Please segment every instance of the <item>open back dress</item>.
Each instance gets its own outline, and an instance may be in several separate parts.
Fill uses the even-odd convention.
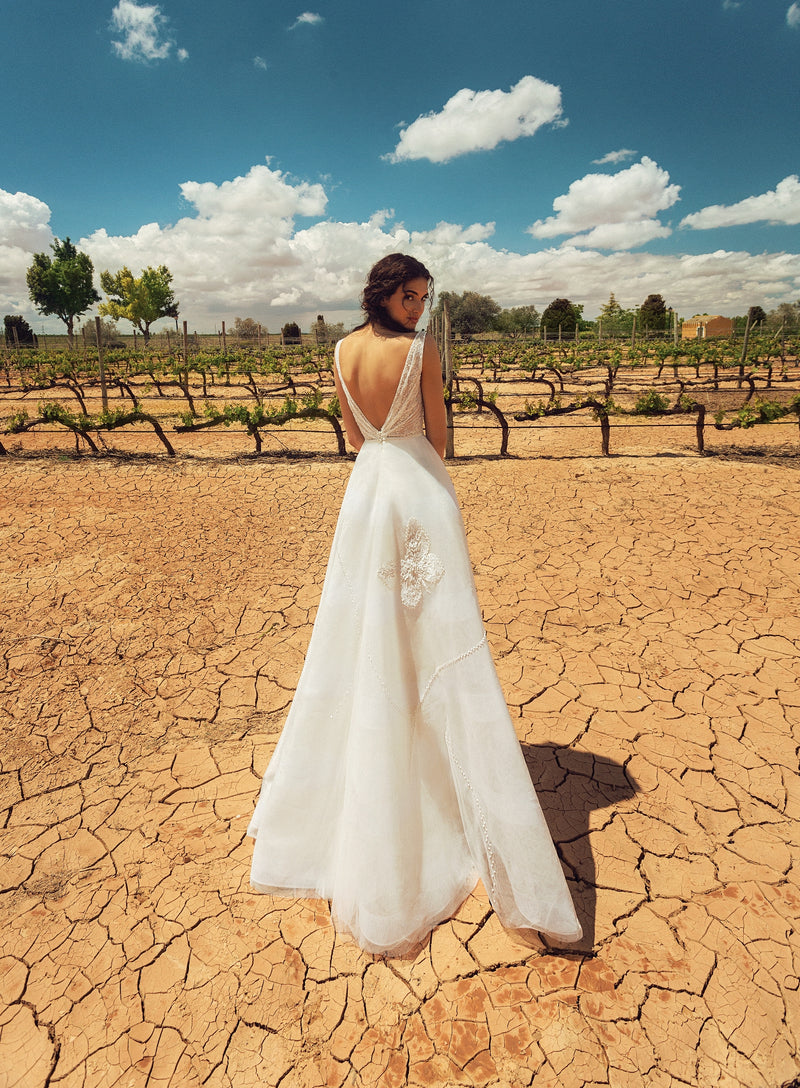
[[[451,915],[481,878],[500,921],[509,928],[536,930],[560,941],[576,941],[582,931],[513,727],[486,640],[461,515],[450,477],[424,433],[421,375],[425,330],[413,339],[388,416],[379,430],[368,421],[342,380],[337,343],[334,363],[349,405],[364,438],[342,503],[310,645],[286,723],[267,770],[248,833],[255,838],[251,883],[258,890],[278,895],[326,898],[336,927],[349,932],[366,951],[398,955],[420,944],[436,924]]]

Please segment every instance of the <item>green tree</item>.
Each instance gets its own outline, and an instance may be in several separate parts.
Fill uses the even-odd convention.
[[[630,333],[633,325],[633,311],[622,308],[612,291],[608,302],[601,309],[599,316],[602,333],[609,335],[621,335]]]
[[[129,320],[143,335],[146,345],[149,341],[151,324],[164,317],[178,318],[179,304],[175,299],[172,287],[172,273],[163,265],[156,268],[146,267],[139,278],[135,278],[126,266],[114,275],[108,271],[101,272],[100,285],[108,297],[99,307],[100,314],[117,319]]]
[[[70,348],[73,346],[74,320],[101,298],[93,286],[93,264],[88,255],[79,252],[68,236],[63,242],[56,238],[51,247],[54,254],[52,258],[47,253],[35,253],[26,275],[30,297],[39,313],[46,315],[55,315],[66,324]]]
[[[494,328],[503,335],[514,339],[519,336],[530,335],[539,327],[539,314],[534,304],[502,310],[495,319]]]
[[[21,346],[38,347],[37,338],[31,327],[22,315],[4,315],[4,336],[6,345],[14,347],[17,343]]]
[[[782,327],[788,331],[793,331],[800,326],[800,300],[794,303],[782,303],[775,309],[770,311],[767,317],[767,324],[770,330],[778,330]]]
[[[644,331],[662,331],[667,328],[669,319],[666,305],[661,294],[649,294],[639,309],[639,324]]]
[[[492,330],[496,319],[501,312],[501,308],[493,298],[473,291],[467,291],[460,295],[447,291],[439,293],[437,305],[434,310],[435,315],[442,312],[445,300],[449,303],[450,323],[452,332],[465,336]]]
[[[751,327],[757,327],[763,325],[767,315],[761,306],[757,305],[749,307],[748,315]]]
[[[542,315],[540,325],[549,332],[557,335],[560,327],[562,335],[573,334],[579,326],[582,320],[583,306],[574,304],[568,299],[564,298],[557,298],[550,303]]]
[[[294,322],[289,322],[282,327],[282,335],[284,344],[300,344],[302,341],[301,331],[298,324]]]

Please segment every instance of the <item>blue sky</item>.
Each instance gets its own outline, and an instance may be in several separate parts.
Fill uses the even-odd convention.
[[[353,323],[364,272],[375,259],[397,248],[413,252],[428,264],[440,289],[489,292],[503,306],[535,303],[540,309],[565,294],[593,317],[612,291],[626,307],[657,291],[684,316],[703,311],[731,314],[800,298],[800,1],[776,0],[537,0],[379,5],[358,0],[317,3],[164,0],[158,5],[126,0],[6,0],[3,9],[3,147],[0,156],[0,313],[23,313],[37,329],[58,329],[58,320],[38,317],[26,295],[25,274],[32,253],[69,234],[101,269],[166,264],[172,271],[183,318],[200,331],[249,315],[274,330],[291,317],[306,325],[316,314]]]

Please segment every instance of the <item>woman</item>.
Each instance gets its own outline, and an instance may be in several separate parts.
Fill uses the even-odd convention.
[[[259,891],[330,899],[332,919],[367,951],[397,955],[414,947],[458,907],[480,878],[501,921],[509,927],[539,930],[561,940],[576,940],[582,933],[511,722],[486,641],[458,504],[444,464],[445,422],[440,362],[434,341],[415,330],[433,286],[427,268],[410,256],[392,253],[371,268],[362,298],[367,321],[335,346],[335,381],[349,440],[359,452],[342,504],[310,645],[291,710],[266,774],[249,833],[256,839],[250,883]]]

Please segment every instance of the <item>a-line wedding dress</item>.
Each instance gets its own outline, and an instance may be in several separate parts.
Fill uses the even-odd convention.
[[[266,773],[248,833],[255,838],[251,883],[260,892],[330,900],[333,921],[369,952],[399,954],[414,947],[457,908],[480,878],[503,925],[536,930],[562,941],[575,941],[582,933],[557,856],[512,725],[487,642],[475,588],[461,515],[449,475],[424,433],[420,382],[425,330],[413,339],[388,417],[379,431],[367,420],[340,377],[338,343],[334,362],[349,405],[364,438],[343,499],[308,653],[285,726]]]

